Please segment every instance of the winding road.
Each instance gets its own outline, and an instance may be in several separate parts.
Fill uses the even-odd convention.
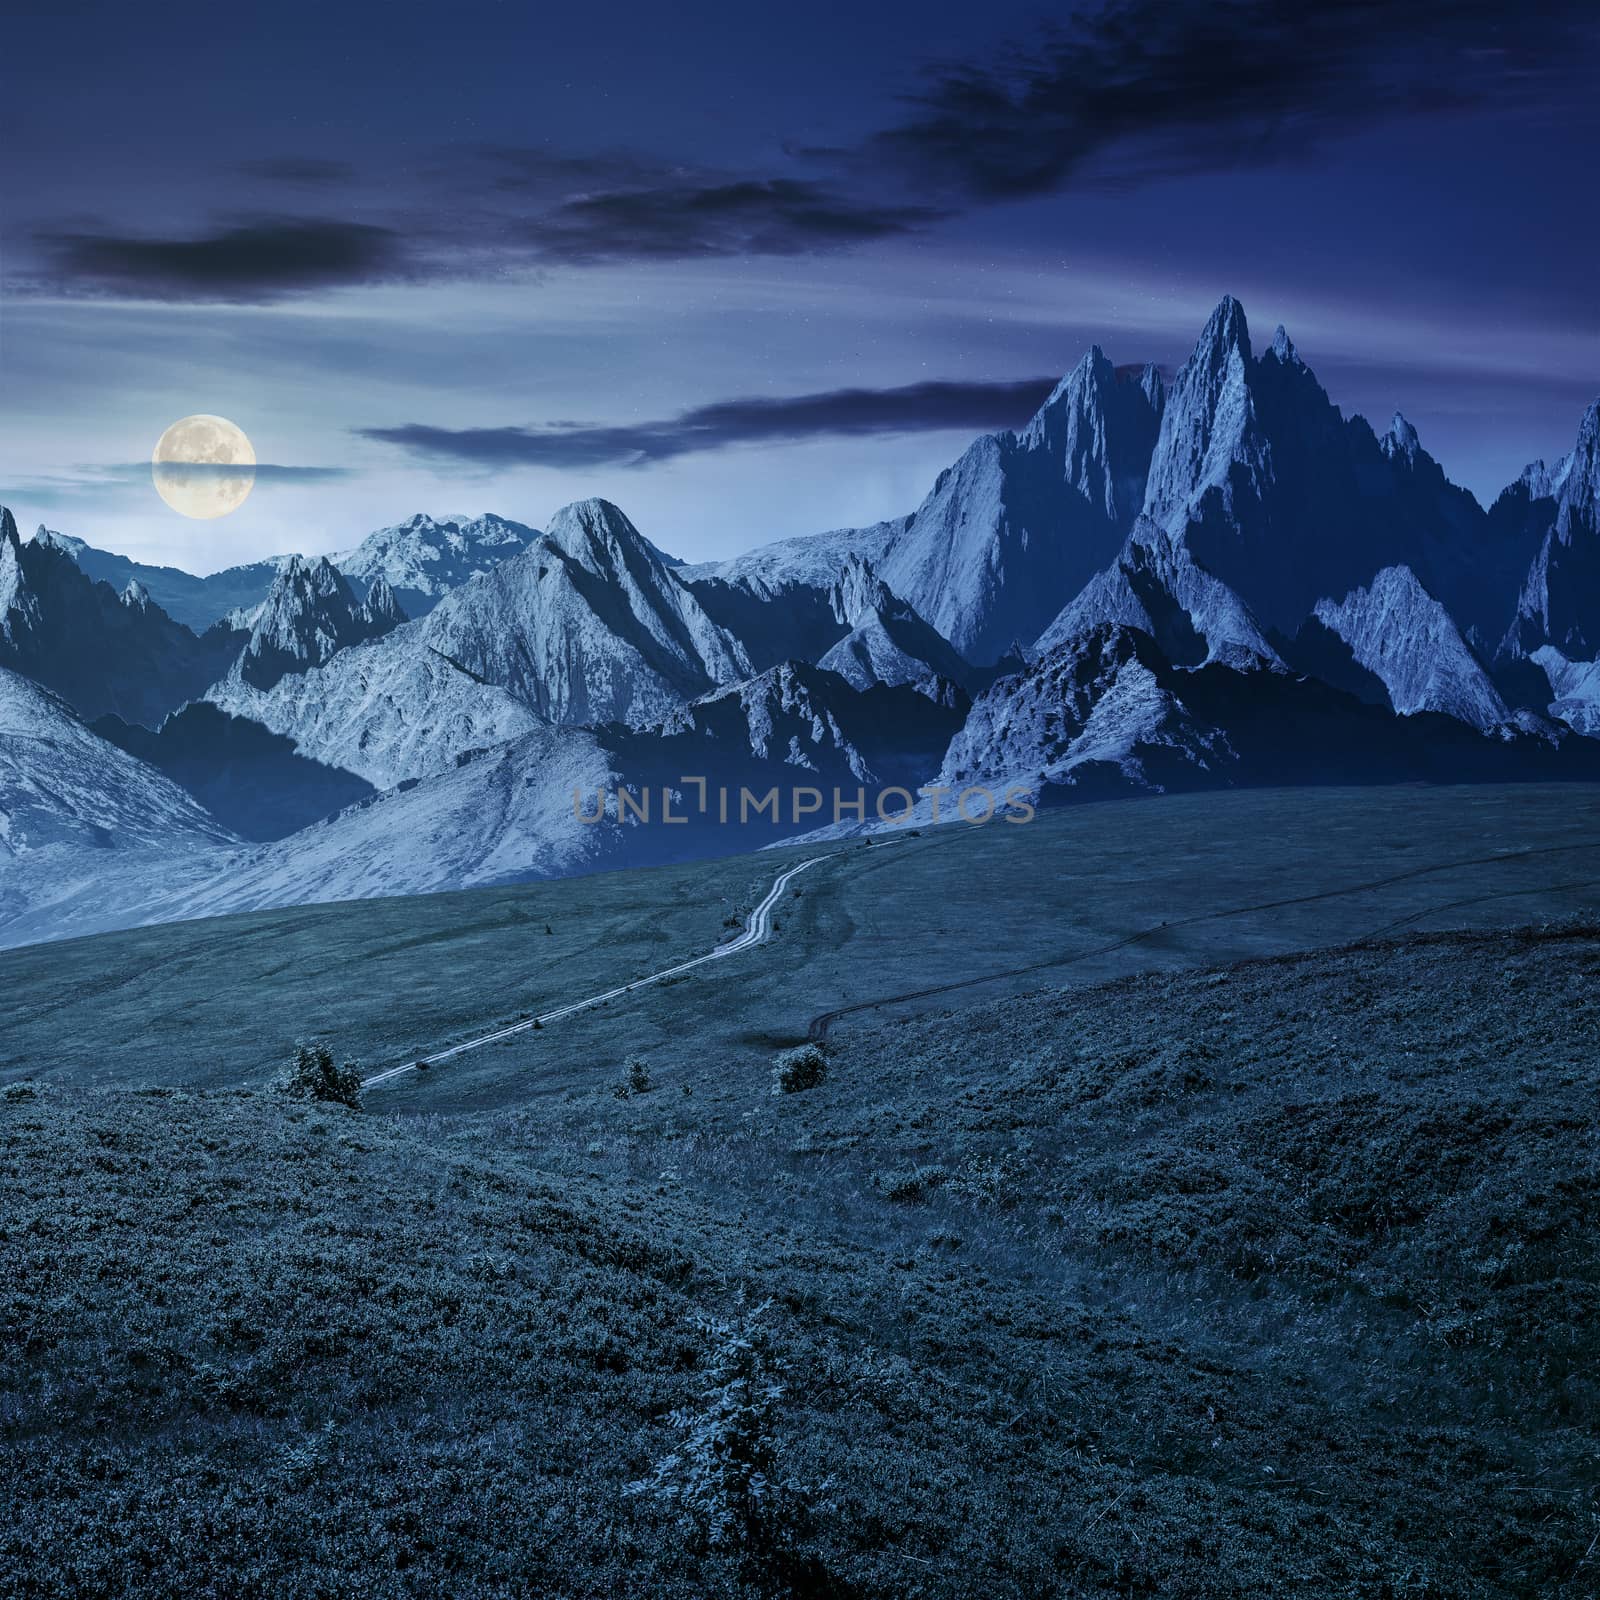
[[[725,959],[767,941],[772,935],[772,913],[786,886],[803,871],[828,857],[820,855],[801,862],[780,874],[765,897],[749,916],[744,932],[733,940],[699,956],[593,996],[587,997],[379,1072],[363,1080],[362,1090],[378,1087],[408,1073],[437,1065],[472,1051],[671,978],[708,963]]]

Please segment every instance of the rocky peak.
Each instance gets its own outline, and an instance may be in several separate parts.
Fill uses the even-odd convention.
[[[864,557],[853,553],[847,559],[838,579],[829,592],[829,605],[835,620],[853,630],[873,617],[893,610],[897,603],[891,591],[876,575]]]
[[[314,559],[296,554],[285,563],[267,596],[252,618],[250,636],[238,664],[243,681],[258,689],[269,688],[286,674],[322,665],[339,649],[388,632],[405,618],[385,580],[376,580],[367,604],[359,603],[347,580],[326,556]]]
[[[123,604],[131,609],[146,610],[153,604],[150,594],[142,582],[136,579],[130,579],[119,596]]]
[[[1397,410],[1393,416],[1388,432],[1380,442],[1386,454],[1392,457],[1398,453],[1412,460],[1420,450],[1420,442],[1417,429]]]
[[[371,583],[363,609],[368,622],[376,634],[386,632],[408,620],[394,589],[381,572]]]

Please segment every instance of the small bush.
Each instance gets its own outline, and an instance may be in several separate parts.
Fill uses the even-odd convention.
[[[785,1367],[759,1321],[772,1304],[769,1300],[736,1324],[708,1318],[700,1321],[700,1330],[711,1342],[705,1389],[698,1405],[677,1410],[667,1419],[680,1435],[679,1447],[658,1462],[650,1476],[626,1486],[627,1494],[649,1497],[672,1509],[697,1548],[736,1554],[758,1572],[792,1566],[795,1537],[803,1533],[829,1484],[810,1486],[780,1474],[776,1434],[785,1387],[780,1380]]]
[[[814,1088],[823,1082],[827,1074],[827,1058],[820,1047],[813,1042],[780,1053],[773,1064],[772,1094],[787,1094]]]
[[[622,1079],[615,1089],[616,1096],[623,1099],[649,1092],[653,1086],[647,1061],[637,1056],[629,1056],[623,1064]]]
[[[890,1172],[879,1172],[872,1181],[885,1198],[898,1203],[914,1203],[924,1200],[933,1191],[946,1183],[950,1173],[943,1167],[933,1163]]]
[[[280,1086],[285,1095],[296,1099],[343,1104],[353,1110],[360,1110],[361,1077],[358,1064],[346,1061],[342,1066],[336,1065],[331,1052],[324,1044],[303,1042],[297,1046],[286,1075]]]

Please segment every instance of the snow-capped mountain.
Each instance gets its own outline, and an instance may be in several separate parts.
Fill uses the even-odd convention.
[[[388,584],[407,617],[426,615],[444,594],[523,550],[538,537],[538,529],[488,513],[472,518],[436,519],[421,512],[402,523],[370,533],[354,548],[328,558],[358,588],[366,588],[380,578]]]
[[[289,739],[295,751],[307,760],[354,774],[380,789],[446,769],[464,752],[514,739],[542,725],[539,715],[508,691],[481,679],[427,643],[424,633],[432,617],[401,626],[381,639],[341,650],[323,667],[282,677],[267,690],[258,690],[235,675],[209,688],[205,698],[226,712]]]
[[[61,695],[87,719],[110,713],[130,723],[154,726],[170,711],[197,695],[228,667],[241,642],[238,635],[216,628],[200,638],[168,616],[136,581],[121,593],[88,577],[65,551],[49,541],[20,542],[12,513],[0,506],[0,665],[25,674]]]
[[[1506,727],[1513,714],[1444,606],[1428,593],[1408,567],[1398,566],[1382,569],[1367,587],[1355,589],[1341,601],[1319,600],[1314,612],[1315,622],[1343,644],[1356,665],[1379,680],[1394,711],[1406,717],[1420,711],[1439,711],[1487,732]],[[1327,666],[1317,674],[1335,685],[1340,679]]]
[[[885,582],[971,661],[982,666],[998,659],[1014,641],[1035,639],[1063,604],[1119,548],[1142,503],[1150,455],[1166,402],[1162,380],[1153,367],[1120,374],[1096,345],[1064,380],[1023,431],[983,436],[944,474],[876,567]]]
[[[1569,455],[1529,467],[1487,512],[1448,479],[1398,412],[1382,435],[1336,408],[1283,330],[1257,355],[1239,302],[1225,297],[1169,387],[1153,369],[1119,370],[1093,348],[1023,430],[977,439],[910,517],[768,546],[731,561],[690,568],[663,554],[610,502],[589,499],[559,511],[545,533],[499,519],[411,519],[334,558],[289,557],[236,570],[243,630],[194,635],[161,610],[162,585],[202,602],[166,569],[130,570],[120,594],[87,576],[102,553],[44,530],[26,547],[0,514],[0,661],[59,691],[120,748],[106,744],[42,689],[10,687],[14,722],[69,719],[48,741],[14,733],[7,748],[8,838],[45,838],[55,784],[68,796],[52,855],[12,851],[4,939],[311,899],[441,888],[739,850],[793,835],[809,818],[731,828],[696,808],[700,788],[866,791],[943,785],[1038,789],[1046,802],[1221,785],[1600,777],[1600,402],[1588,410]],[[687,825],[582,820],[572,796],[617,790],[672,792]],[[99,762],[114,796],[100,796],[86,774]],[[108,853],[96,827],[131,843]],[[403,594],[427,614],[403,622]]]
[[[1518,598],[1515,618],[1504,642],[1508,653],[1525,656],[1548,644],[1570,658],[1600,655],[1600,399],[1584,414],[1574,450],[1547,473],[1538,463],[1508,492],[1513,514],[1520,509],[1522,526],[1540,530],[1539,543]]]
[[[683,701],[749,674],[751,665],[742,645],[708,616],[693,592],[615,504],[593,498],[558,510],[545,533],[525,551],[454,592],[424,620],[422,642],[489,683],[501,686],[548,721],[570,723],[622,722],[643,727]]]
[[[264,691],[236,678],[212,688],[207,697],[225,709],[288,737],[305,757],[355,774],[381,787],[442,770],[464,752],[521,736],[546,722],[648,724],[716,684],[746,677],[749,663],[737,643],[705,615],[694,596],[620,511],[605,501],[589,501],[565,508],[531,547],[448,594],[425,618],[397,628],[380,640],[340,650],[321,667],[279,680]]]
[[[67,843],[103,850],[200,841],[225,843],[231,837],[186,793],[166,777],[95,735],[63,699],[23,676],[0,667],[0,857],[9,858]]]
[[[443,594],[522,549],[537,536],[537,529],[490,513],[471,518],[436,519],[420,513],[399,524],[373,531],[354,547],[328,558],[364,594],[379,576],[386,580],[407,617],[425,615]],[[202,578],[175,568],[141,563],[40,526],[33,539],[68,553],[83,572],[120,590],[137,581],[170,616],[199,634],[234,613],[250,613],[265,600],[275,580],[292,561],[304,558],[286,554],[228,568]]]
[[[327,557],[312,559],[295,555],[284,565],[264,600],[248,617],[250,632],[235,669],[243,682],[257,689],[268,689],[287,673],[298,673],[323,664],[344,647],[385,635],[406,620],[392,587],[381,573],[373,579],[365,601],[358,600],[346,579]]]

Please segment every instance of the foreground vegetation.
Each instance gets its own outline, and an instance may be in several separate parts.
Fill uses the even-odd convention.
[[[403,1116],[263,1091],[91,1091],[25,1081],[0,1092],[0,1593],[23,1596],[520,1596],[1591,1595],[1600,1581],[1600,1133],[1600,927],[1570,923],[1527,932],[1445,935],[1015,997],[983,1007],[837,1030],[826,1064],[786,1091],[731,1059],[572,1063],[569,1088],[511,1111]]]

